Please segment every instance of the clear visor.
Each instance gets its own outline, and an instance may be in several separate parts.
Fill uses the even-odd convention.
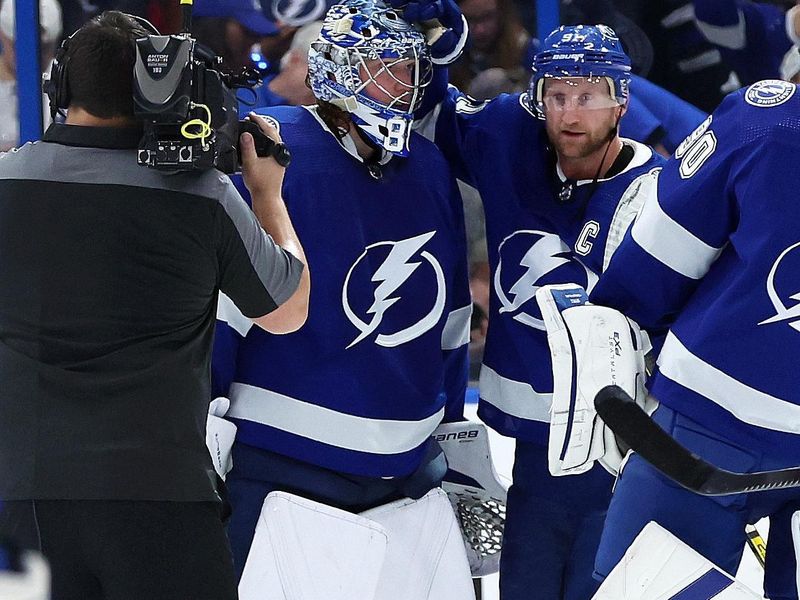
[[[613,81],[606,77],[578,77],[574,78],[556,77],[544,77],[539,83],[538,95],[540,104],[545,112],[563,112],[573,110],[594,110],[614,108],[620,106],[620,102],[614,95]]]
[[[432,77],[432,64],[426,57],[421,57],[417,48],[412,47],[406,56],[387,58],[370,58],[378,55],[362,48],[355,56],[356,63],[361,82],[353,92],[362,93],[389,109],[411,114],[421,105],[424,88],[430,84]]]

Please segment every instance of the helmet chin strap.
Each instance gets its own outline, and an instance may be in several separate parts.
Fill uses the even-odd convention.
[[[598,185],[604,163],[607,157],[611,146],[614,140],[618,136],[620,123],[622,116],[622,110],[618,116],[617,116],[614,127],[610,129],[606,137],[606,147],[594,177],[590,184],[579,214],[579,221],[583,221],[590,201]]]

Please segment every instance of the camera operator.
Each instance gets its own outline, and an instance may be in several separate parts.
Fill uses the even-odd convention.
[[[241,136],[244,178],[253,196],[252,213],[228,179],[216,170],[167,174],[137,165],[137,146],[143,131],[133,116],[132,83],[136,39],[149,34],[136,18],[111,10],[92,20],[68,39],[60,57],[64,75],[57,80],[56,106],[68,109],[66,123],[50,126],[42,140],[0,156],[0,468],[0,531],[42,551],[52,566],[53,600],[134,599],[235,599],[237,594],[230,553],[220,517],[221,504],[204,435],[209,396],[209,365],[218,292],[222,289],[246,315],[269,332],[286,333],[298,329],[306,320],[310,282],[303,252],[280,196],[284,170],[271,158],[258,158],[251,134]],[[277,131],[254,116],[263,133],[280,142]]]

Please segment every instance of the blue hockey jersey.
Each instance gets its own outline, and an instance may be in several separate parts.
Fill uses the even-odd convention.
[[[785,28],[785,11],[778,7],[768,3],[757,3],[750,0],[693,0],[697,26],[709,42],[715,45],[726,64],[735,70],[742,85],[749,84],[762,79],[780,77],[782,61],[792,45]]]
[[[658,370],[650,390],[659,401],[709,428],[769,453],[800,449],[800,302],[800,204],[798,200],[799,179],[794,165],[800,164],[800,97],[796,86],[776,79],[757,83],[727,97],[714,114],[683,143],[658,177],[657,195],[648,201],[591,296],[592,302],[615,306],[647,328],[661,327],[674,321],[658,359]]]
[[[468,285],[463,209],[457,188],[444,159],[432,143],[416,134],[411,141],[412,152],[407,159],[391,159],[370,171],[331,134],[313,108],[277,107],[260,111],[280,123],[281,135],[293,153],[293,162],[287,170],[282,190],[291,218],[305,249],[312,280],[308,322],[297,333],[273,336],[250,324],[223,297],[218,312],[219,323],[212,366],[215,392],[231,397],[229,416],[238,426],[237,441],[337,471],[375,477],[404,476],[419,466],[427,439],[443,417],[453,420],[461,417],[466,384],[466,364],[471,308]]]
[[[548,150],[544,124],[529,111],[522,95],[503,95],[487,103],[476,103],[452,88],[430,117],[435,123],[435,132],[429,130],[455,170],[457,176],[477,188],[483,200],[486,219],[487,246],[492,279],[488,333],[480,379],[479,417],[502,434],[546,444],[552,391],[552,375],[545,329],[535,298],[536,289],[545,284],[574,282],[591,289],[639,208],[640,190],[655,181],[653,172],[665,162],[649,148],[626,139],[625,144],[633,149],[633,158],[620,174],[594,184],[590,181],[566,181]]]

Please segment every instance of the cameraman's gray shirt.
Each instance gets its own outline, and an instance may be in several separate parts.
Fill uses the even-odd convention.
[[[0,499],[112,499],[198,501],[215,499],[214,473],[204,441],[207,406],[210,399],[210,359],[218,291],[223,290],[248,317],[263,316],[290,297],[297,287],[303,265],[266,235],[228,178],[217,171],[167,174],[136,165],[137,130],[53,125],[42,140],[0,157]]]

